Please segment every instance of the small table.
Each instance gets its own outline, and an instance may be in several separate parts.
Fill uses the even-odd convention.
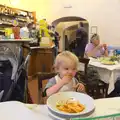
[[[114,85],[116,81],[118,76],[120,76],[120,63],[119,63],[115,65],[105,65],[101,63],[96,59],[92,58],[90,58],[90,60],[89,65],[95,67],[97,70],[99,74],[102,81],[109,84],[108,93],[109,95],[114,89]]]

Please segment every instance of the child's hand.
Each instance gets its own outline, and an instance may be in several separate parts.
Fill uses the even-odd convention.
[[[72,79],[72,75],[65,75],[62,79],[61,81],[64,85],[69,83]]]
[[[82,83],[78,83],[77,85],[73,87],[77,92],[85,92],[85,87]]]

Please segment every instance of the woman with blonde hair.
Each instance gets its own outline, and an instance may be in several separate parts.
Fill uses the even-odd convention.
[[[90,43],[87,44],[85,50],[85,55],[89,57],[95,57],[108,56],[108,50],[106,44],[100,44],[100,40],[99,35],[95,34],[93,34],[90,40]]]

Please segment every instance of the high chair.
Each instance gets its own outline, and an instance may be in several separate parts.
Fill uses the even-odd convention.
[[[57,73],[51,72],[39,72],[37,73],[38,83],[38,104],[45,104],[46,99],[45,101],[46,97],[47,96],[43,95],[43,91],[45,86],[50,78],[54,77],[56,74]]]

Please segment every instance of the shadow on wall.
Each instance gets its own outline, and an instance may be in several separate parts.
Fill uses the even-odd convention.
[[[66,16],[68,17],[63,17],[55,20],[52,22],[52,26],[53,24],[56,28],[56,30],[60,35],[61,37],[59,45],[60,47],[60,51],[66,50],[68,46],[68,44],[72,41],[76,39],[76,31],[78,28],[79,21],[80,22],[82,21],[87,32],[89,33],[89,24],[87,20],[81,17],[71,16]],[[66,40],[67,37],[67,42]]]

